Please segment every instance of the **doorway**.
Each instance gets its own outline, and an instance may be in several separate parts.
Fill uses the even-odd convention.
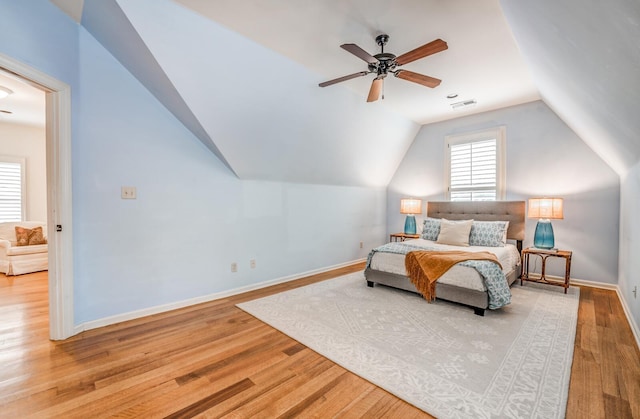
[[[46,143],[47,211],[49,271],[48,276],[49,300],[49,323],[50,339],[55,340],[65,339],[81,331],[74,327],[72,228],[71,171],[71,103],[70,86],[48,75],[6,55],[0,54],[0,70],[10,76],[15,77],[45,92],[46,124]]]

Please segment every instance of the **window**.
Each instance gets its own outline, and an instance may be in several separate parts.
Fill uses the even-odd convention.
[[[447,199],[454,201],[489,201],[505,199],[505,179],[506,131],[505,126],[480,132],[449,136],[445,138],[446,145],[445,150],[445,186],[447,193]]]
[[[23,221],[24,215],[24,159],[5,157],[0,156],[0,222],[17,221]]]

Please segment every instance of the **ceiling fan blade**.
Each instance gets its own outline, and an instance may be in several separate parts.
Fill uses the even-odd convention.
[[[440,39],[437,39],[433,41],[397,57],[396,60],[397,65],[403,65],[425,57],[448,49],[448,46],[446,42]]]
[[[349,43],[351,44],[344,44],[340,46],[340,47],[356,56],[361,59],[369,63],[370,64],[374,64],[378,63],[378,59],[377,59],[361,48],[358,45]]]
[[[379,79],[377,78],[373,80],[367,100],[367,102],[373,102],[378,100],[382,89],[383,79]]]
[[[396,77],[419,84],[423,85],[427,87],[434,88],[438,86],[442,81],[439,79],[417,73],[405,70],[399,70],[394,73]]]
[[[331,80],[325,82],[319,83],[319,87],[324,87],[348,80],[358,77],[364,76],[370,73],[366,71],[362,71],[357,73],[356,73],[338,78]]]

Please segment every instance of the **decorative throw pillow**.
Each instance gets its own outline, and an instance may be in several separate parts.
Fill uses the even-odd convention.
[[[440,231],[436,243],[460,246],[469,246],[469,239],[470,231],[474,220],[451,221],[442,218],[440,227]]]
[[[427,240],[436,241],[440,232],[441,219],[430,218],[428,217],[423,221],[423,226],[421,238]]]
[[[41,227],[35,227],[29,235],[29,245],[34,245],[47,244],[47,240],[44,237],[43,228]]]
[[[46,244],[47,242],[44,237],[42,227],[36,227],[32,229],[17,226],[15,227],[16,241],[18,246],[36,245],[41,244]]]
[[[470,232],[469,243],[472,246],[500,247],[504,247],[506,243],[506,235],[509,224],[509,221],[474,221]]]

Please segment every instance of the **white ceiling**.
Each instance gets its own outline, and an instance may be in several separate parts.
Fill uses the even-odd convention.
[[[178,3],[304,66],[318,74],[317,83],[367,69],[366,63],[340,48],[342,43],[355,43],[373,55],[380,52],[374,38],[383,32],[391,36],[385,51],[399,55],[438,38],[448,42],[448,50],[408,64],[402,68],[441,79],[442,83],[435,90],[392,77],[385,82],[384,106],[421,125],[541,99],[534,85],[504,17],[498,0],[393,0],[325,0],[316,2],[292,0],[247,0],[240,2],[232,0],[173,0]],[[324,89],[350,89],[366,100],[373,74]],[[78,21],[84,2],[80,0],[50,0]],[[478,104],[468,108],[452,110],[451,103],[475,99]],[[458,94],[456,99],[446,99],[448,94]],[[212,42],[211,51],[215,54],[216,45]],[[255,68],[256,76],[260,76],[260,68]],[[230,61],[226,65],[232,68],[234,63]]]
[[[575,132],[619,174],[623,175],[640,161],[640,119],[638,115],[638,98],[640,94],[640,0],[623,0],[612,2],[573,0],[540,0],[534,1],[502,0],[503,9],[543,99]]]
[[[235,160],[227,164],[241,178],[278,179],[331,183],[340,177],[345,184],[367,184],[343,169],[350,166],[325,167],[339,155],[347,162],[373,160],[361,152],[381,148],[369,168],[358,162],[355,166],[367,180],[379,167],[379,160],[389,160],[389,149],[378,147],[382,143],[396,148],[391,160],[397,160],[409,146],[412,128],[406,125],[400,134],[392,126],[402,125],[397,117],[424,124],[536,100],[541,98],[621,175],[640,159],[640,142],[636,141],[640,125],[636,105],[640,84],[640,3],[636,0],[622,0],[612,5],[594,0],[539,0],[531,3],[518,0],[324,0],[320,2],[288,0],[101,0],[84,4],[82,0],[51,0],[84,26],[170,110],[172,97],[163,97],[152,84],[153,74],[163,74],[163,89],[184,100],[187,108],[208,134],[197,138]],[[338,47],[344,43],[355,43],[372,54],[379,52],[373,38],[382,32],[391,35],[385,51],[398,55],[438,38],[445,40],[450,49],[403,66],[407,69],[444,80],[435,90],[392,77],[386,82],[386,100],[365,105],[372,75],[320,89],[317,83],[367,69],[364,62]],[[456,101],[475,99],[479,105],[454,111],[445,96],[456,92]],[[108,3],[125,26],[116,24],[95,6]],[[278,157],[267,154],[246,155],[245,150],[259,150],[261,146],[281,151]],[[103,22],[104,32],[87,23],[87,5],[93,5],[93,22]],[[331,159],[303,159],[317,153],[314,144],[327,152]],[[393,164],[383,169],[376,184],[380,184],[393,173]],[[355,129],[373,124],[386,124],[386,131],[374,127],[371,133]],[[219,82],[198,92],[198,86],[215,78]],[[232,115],[206,111],[234,108]],[[302,160],[307,166],[284,173]],[[360,119],[347,121],[357,107]],[[139,67],[132,57],[148,57]],[[296,131],[285,130],[299,121]],[[220,25],[230,29],[229,33],[220,30]],[[244,123],[258,120],[262,125]],[[201,74],[196,81],[194,68]],[[245,167],[259,168],[254,173]]]
[[[343,43],[355,43],[371,54],[381,52],[375,42],[377,34],[386,33],[391,37],[384,51],[399,55],[440,37],[448,43],[449,49],[406,65],[402,68],[442,79],[441,85],[433,89],[392,77],[386,79],[384,105],[418,123],[423,124],[536,100],[540,98],[504,17],[498,0],[393,0],[325,0],[316,2],[293,0],[246,0],[241,2],[232,0],[173,0],[188,8],[241,34],[301,64],[318,74],[317,83],[367,69],[366,63],[340,48]],[[324,88],[329,89],[350,88],[365,100],[374,76],[372,74]],[[479,103],[471,109],[452,110],[451,103],[474,98]],[[457,99],[447,99],[446,95],[457,93]],[[215,55],[216,45],[211,42],[210,51]],[[260,68],[255,68],[256,76],[260,77]]]
[[[44,127],[46,118],[45,111],[45,95],[44,91],[30,85],[13,75],[0,70],[0,85],[8,88],[14,92],[7,97],[0,100],[0,123],[8,123]],[[4,111],[12,112],[9,114]]]

